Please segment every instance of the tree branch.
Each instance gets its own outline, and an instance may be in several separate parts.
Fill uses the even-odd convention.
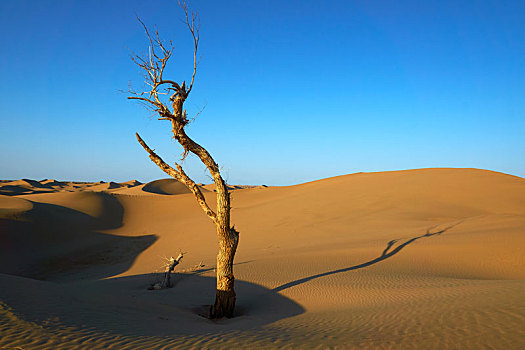
[[[198,12],[191,12],[191,24],[189,18],[187,5],[185,0],[179,0],[179,6],[185,11],[185,16],[186,24],[192,35],[194,43],[194,67],[191,82],[186,93],[186,97],[191,92],[193,85],[197,67],[198,64],[197,59],[198,44],[200,36],[199,35],[199,19]]]
[[[146,102],[151,104],[158,108],[160,110],[161,110],[166,107],[165,106],[149,99],[143,97],[135,96],[129,96],[126,98],[133,100],[138,100]]]
[[[149,154],[150,159],[162,169],[165,173],[179,181],[183,183],[193,193],[197,200],[199,204],[208,217],[216,224],[217,217],[216,213],[208,206],[206,200],[197,184],[190,178],[187,175],[179,164],[175,163],[177,170],[173,168],[163,161],[161,157],[156,154],[143,140],[137,132],[136,134],[137,140],[141,145]]]
[[[206,166],[213,178],[219,192],[224,194],[226,199],[218,204],[217,213],[224,212],[229,205],[229,193],[226,185],[220,174],[220,169],[206,149],[195,142],[186,134],[184,128],[190,122],[183,107],[184,102],[192,89],[195,78],[198,63],[197,54],[199,39],[199,19],[197,13],[189,11],[185,0],[179,0],[179,4],[184,11],[186,25],[192,35],[194,46],[194,60],[191,84],[187,87],[184,81],[180,85],[174,81],[163,79],[163,72],[167,62],[171,56],[173,49],[172,44],[168,50],[160,38],[157,30],[151,33],[143,22],[138,18],[144,29],[149,42],[149,55],[132,55],[132,61],[145,72],[145,83],[151,87],[150,91],[144,91],[127,98],[138,100],[152,106],[159,115],[159,120],[168,120],[172,122],[172,130],[174,138],[178,141],[184,150],[183,159],[190,152],[198,156]],[[209,208],[201,191],[194,181],[189,178],[179,164],[175,163],[176,169],[165,163],[155,152],[151,150],[137,134],[138,141],[149,154],[152,161],[160,167],[164,172],[185,184],[196,197],[200,205],[209,217],[216,223],[220,220],[226,220],[222,215],[218,215]],[[170,94],[174,91],[170,98],[171,108],[161,100],[159,95]]]

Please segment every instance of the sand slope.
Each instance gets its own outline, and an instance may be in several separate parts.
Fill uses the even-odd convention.
[[[470,349],[489,348],[522,349],[525,345],[525,182],[523,178],[477,169],[424,169],[407,171],[352,174],[288,187],[246,188],[234,192],[232,219],[241,234],[236,263],[238,318],[211,322],[197,315],[202,306],[213,302],[216,243],[214,228],[190,194],[161,181],[152,186],[157,192],[146,192],[143,185],[106,192],[63,192],[7,196],[0,196],[0,336],[0,345],[27,349],[66,348],[220,348],[325,348]],[[177,285],[170,290],[150,291],[146,289],[163,263],[163,259],[180,251],[188,252],[178,268]],[[204,194],[212,204],[216,193],[210,191]],[[132,190],[147,194],[138,196]]]

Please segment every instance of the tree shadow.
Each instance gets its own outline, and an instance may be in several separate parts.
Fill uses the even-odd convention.
[[[277,321],[304,313],[305,309],[292,300],[261,285],[241,280],[236,280],[236,289],[238,294],[235,317],[230,319],[212,320],[202,317],[195,311],[203,305],[212,302],[215,296],[216,278],[207,276],[176,274],[181,278],[175,287],[154,291],[146,290],[151,276],[146,274],[98,280],[80,281],[64,284],[59,284],[0,274],[0,284],[7,287],[0,289],[0,312],[3,302],[20,319],[37,324],[49,325],[49,320],[57,320],[53,327],[92,331],[98,334],[110,334],[120,337],[161,337],[169,343],[182,336],[221,336],[225,333],[259,328]]]
[[[60,205],[30,201],[32,205],[31,209],[17,215],[0,217],[0,273],[4,273],[43,280],[54,280],[97,279],[109,277],[126,271],[140,253],[153,244],[158,238],[154,235],[148,235],[133,237],[120,236],[99,232],[101,230],[108,230],[121,227],[124,210],[118,199],[109,194],[101,192],[82,193],[83,200],[88,199],[98,213],[94,216]]]
[[[279,292],[284,290],[310,281],[319,278],[331,275],[350,271],[359,269],[370,266],[391,257],[400,252],[403,248],[419,239],[439,235],[459,224],[457,223],[435,232],[430,232],[429,228],[425,234],[410,239],[403,243],[398,245],[395,249],[391,250],[392,248],[398,241],[394,239],[388,242],[386,247],[379,257],[363,263],[349,267],[326,272],[314,275],[293,281],[284,284],[273,289],[274,292]]]

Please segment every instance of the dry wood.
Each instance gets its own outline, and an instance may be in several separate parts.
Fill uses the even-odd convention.
[[[190,178],[186,174],[182,168],[177,162],[175,164],[178,170],[176,170],[163,161],[161,157],[156,154],[142,139],[138,133],[136,133],[137,139],[142,146],[150,155],[150,159],[162,169],[165,173],[186,185],[186,186],[195,196],[199,204],[209,218],[210,217],[215,223],[216,219],[216,214],[208,205],[201,191],[199,186]]]
[[[184,254],[180,253],[177,258],[171,257],[165,271],[164,279],[161,285],[161,288],[167,288],[171,287],[171,274],[175,267],[179,264],[181,259],[182,259]]]
[[[150,44],[148,55],[132,55],[132,61],[144,71],[145,84],[149,87],[147,91],[137,93],[132,90],[128,91],[133,95],[127,98],[143,102],[158,114],[158,119],[170,121],[174,139],[183,147],[182,161],[190,153],[196,154],[210,173],[216,185],[217,205],[215,212],[210,208],[198,185],[184,172],[181,164],[175,163],[175,169],[169,165],[148,146],[137,132],[136,136],[138,141],[144,149],[148,152],[150,159],[166,173],[187,186],[196,198],[198,203],[206,214],[215,224],[219,243],[219,252],[217,258],[217,290],[215,304],[210,310],[210,318],[232,317],[236,300],[234,288],[233,262],[239,239],[239,232],[230,226],[230,194],[227,186],[221,175],[219,167],[207,150],[193,140],[186,134],[185,129],[190,121],[184,108],[184,103],[193,87],[198,64],[197,57],[199,38],[199,22],[197,13],[189,12],[185,1],[178,2],[185,14],[185,22],[192,36],[194,44],[193,61],[193,71],[190,84],[187,88],[185,80],[181,84],[163,78],[164,70],[174,50],[170,41],[167,45],[161,40],[157,30],[151,35],[144,23],[138,19],[143,26]],[[163,96],[169,96],[168,101],[164,101]]]

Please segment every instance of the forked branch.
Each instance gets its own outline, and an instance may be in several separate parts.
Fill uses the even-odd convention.
[[[137,140],[141,145],[148,153],[151,160],[168,175],[183,183],[193,193],[197,200],[199,204],[208,217],[216,224],[217,217],[216,213],[209,207],[204,196],[198,185],[190,178],[187,175],[179,164],[175,163],[177,170],[165,163],[163,159],[154,152],[143,140],[137,132],[136,134]]]
[[[166,95],[171,94],[169,99],[172,103],[177,97],[184,102],[192,89],[195,78],[198,63],[197,58],[199,38],[199,22],[198,13],[194,12],[189,12],[185,0],[179,0],[179,6],[183,9],[185,16],[185,23],[192,35],[194,47],[193,54],[193,69],[191,81],[187,88],[185,82],[180,85],[172,80],[163,80],[164,69],[173,52],[173,46],[171,40],[167,43],[161,40],[157,29],[155,27],[155,32],[151,33],[141,19],[137,18],[143,27],[149,42],[149,49],[147,54],[140,55],[132,54],[131,58],[134,63],[144,71],[145,85],[149,86],[148,90],[141,93],[129,92],[134,95],[128,99],[136,99],[151,104],[161,114],[163,119],[169,119],[166,113],[171,113],[168,108],[167,104],[163,103],[159,95]],[[147,94],[147,97],[141,97]],[[176,114],[174,108],[173,114]]]

